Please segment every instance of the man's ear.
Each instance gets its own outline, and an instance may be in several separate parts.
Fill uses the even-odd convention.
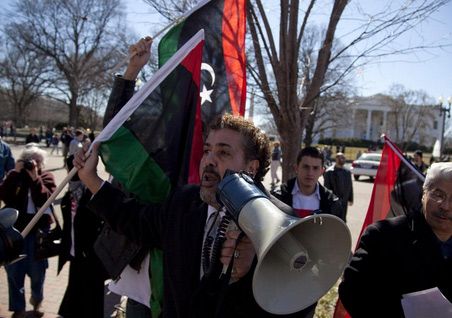
[[[253,175],[253,177],[255,176],[259,168],[259,161],[255,159],[250,161],[249,162],[247,166],[247,172],[248,172]]]

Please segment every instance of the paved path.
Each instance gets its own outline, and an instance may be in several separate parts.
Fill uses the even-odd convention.
[[[57,257],[49,258],[49,267],[46,273],[43,307],[42,310],[45,311],[45,318],[57,317],[57,312],[67,284],[69,266],[66,264],[61,273],[57,277]],[[354,247],[361,228],[366,211],[373,185],[368,179],[363,181],[354,181],[355,201],[354,205],[349,207],[348,216],[348,222],[352,235]],[[8,311],[8,290],[5,269],[0,266],[0,318],[10,317],[12,313]],[[62,156],[53,154],[48,157],[46,168],[53,172],[58,183],[62,181],[66,175],[66,170],[62,168],[63,163]],[[17,159],[24,146],[13,146],[12,151]],[[26,301],[30,298],[30,289],[29,280],[27,277],[25,286],[26,292]],[[271,180],[270,174],[268,173],[263,183],[269,188]],[[58,205],[56,211],[60,220],[62,220],[61,213]],[[27,310],[32,310],[31,305],[27,303]],[[65,190],[57,197],[61,199]],[[102,167],[97,171],[104,171]],[[106,173],[102,176],[106,179]]]

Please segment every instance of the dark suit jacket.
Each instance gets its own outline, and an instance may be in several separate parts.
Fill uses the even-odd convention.
[[[401,305],[402,295],[431,288],[438,287],[447,298],[452,302],[452,259],[447,259],[442,256],[438,240],[425,220],[424,216],[419,212],[408,217],[401,216],[376,222],[368,227],[361,238],[358,248],[344,274],[343,280],[339,287],[339,293],[341,301],[353,318],[366,317],[404,317]]]
[[[124,234],[134,241],[150,248],[155,247],[161,248],[164,252],[164,305],[163,312],[165,317],[215,317],[215,311],[219,312],[218,317],[300,317],[296,314],[288,316],[277,316],[266,313],[257,305],[253,297],[251,285],[253,272],[252,270],[238,282],[228,285],[221,296],[202,289],[207,285],[200,282],[200,261],[204,230],[207,214],[207,205],[200,199],[198,186],[186,186],[176,189],[163,205],[141,205],[134,200],[126,198],[123,193],[117,190],[106,182],[89,204],[89,208],[101,216],[111,225],[114,230]],[[279,208],[288,207],[279,202]],[[218,302],[223,304],[217,307]]]

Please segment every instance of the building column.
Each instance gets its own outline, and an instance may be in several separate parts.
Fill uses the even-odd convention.
[[[383,114],[383,133],[387,134],[388,133],[387,130],[387,116],[388,112],[386,111],[384,111]]]
[[[371,124],[372,110],[368,110],[367,116],[367,120],[366,135],[366,140],[370,140],[371,139],[370,132],[371,128]]]
[[[351,131],[351,138],[355,138],[355,122],[356,110],[354,109],[352,110],[352,114]]]

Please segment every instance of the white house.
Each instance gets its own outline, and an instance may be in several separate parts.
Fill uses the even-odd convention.
[[[367,97],[356,97],[348,102],[349,113],[337,121],[337,125],[327,129],[316,139],[325,137],[338,138],[354,138],[370,140],[378,140],[383,133],[396,142],[413,141],[426,146],[433,146],[434,142],[439,139],[441,134],[442,116],[438,105],[397,105],[397,101],[385,95],[379,94]]]

